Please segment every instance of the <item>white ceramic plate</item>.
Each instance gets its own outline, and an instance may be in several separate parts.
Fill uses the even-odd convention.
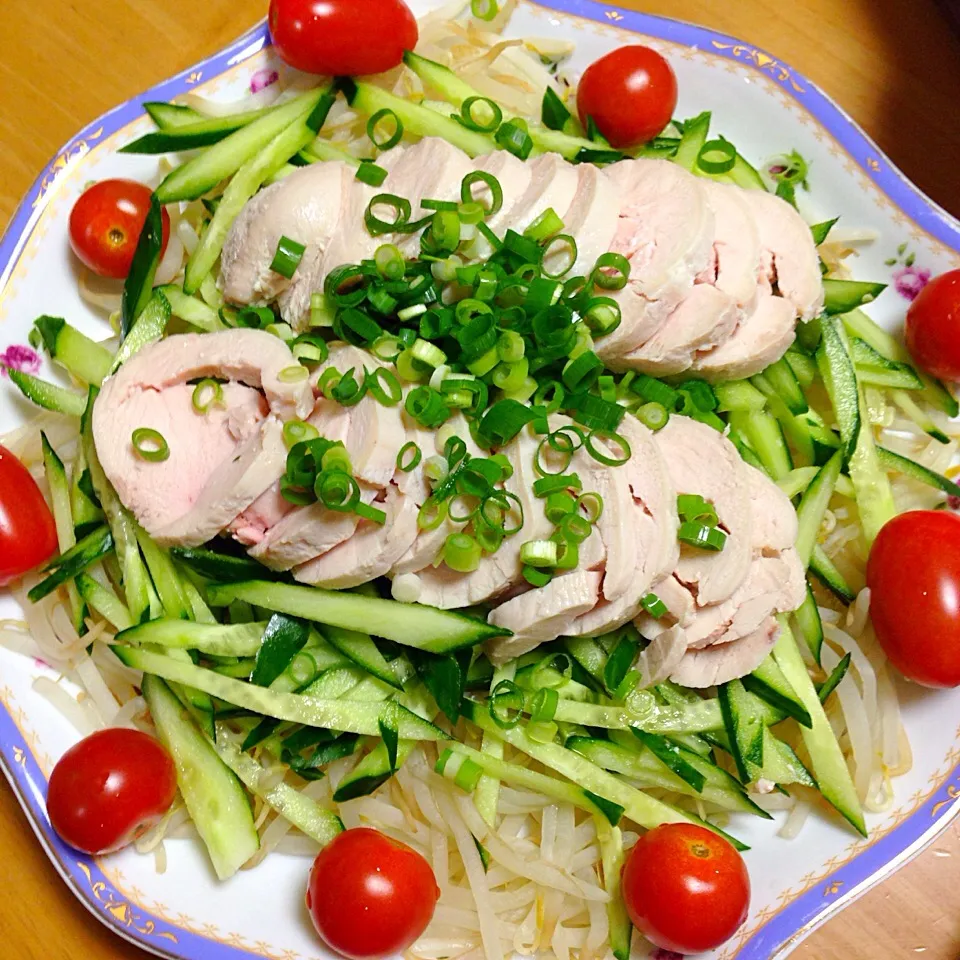
[[[960,225],[910,185],[846,115],[799,73],[747,43],[684,24],[578,0],[546,0],[540,3],[522,2],[510,26],[510,34],[575,38],[577,70],[618,44],[642,39],[669,57],[679,75],[681,117],[712,109],[716,126],[756,162],[794,147],[812,161],[810,193],[800,192],[801,209],[813,223],[840,214],[844,225],[874,229],[880,238],[857,261],[856,273],[864,279],[889,279],[891,288],[871,307],[873,315],[891,329],[899,327],[908,300],[930,276],[960,264]],[[53,862],[85,906],[120,933],[161,956],[200,960],[239,960],[250,955],[287,960],[322,956],[301,903],[308,861],[278,854],[225,884],[217,883],[198,843],[169,841],[170,869],[158,876],[151,858],[128,852],[103,860],[81,857],[60,843],[49,827],[44,806],[46,779],[56,758],[77,738],[75,732],[30,686],[45,667],[0,649],[0,762]],[[868,816],[870,840],[859,839],[829,814],[813,817],[796,843],[775,838],[776,824],[748,818],[731,826],[753,849],[746,855],[755,890],[749,920],[734,940],[714,955],[719,959],[763,960],[784,955],[819,922],[908,859],[949,822],[960,790],[960,693],[903,689],[904,717],[915,755],[912,772],[896,781],[896,802],[889,814]],[[40,312],[61,315],[94,336],[106,337],[108,328],[79,300],[75,267],[66,242],[68,212],[87,181],[112,176],[155,179],[156,160],[116,154],[119,147],[152,127],[139,108],[140,99],[168,99],[189,90],[232,100],[245,93],[255,72],[277,66],[263,23],[231,47],[95,121],[62,149],[27,194],[0,244],[0,363],[57,376],[26,344],[31,322]],[[31,411],[10,389],[0,389],[0,433],[22,421]],[[11,598],[0,595],[0,617],[18,614]],[[412,3],[418,14],[436,4],[422,0]]]

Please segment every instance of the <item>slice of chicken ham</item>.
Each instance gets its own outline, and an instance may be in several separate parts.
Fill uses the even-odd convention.
[[[257,330],[233,330],[201,335],[176,335],[144,348],[104,382],[93,411],[93,435],[105,473],[124,504],[160,545],[199,545],[217,534],[276,481],[284,469],[286,453],[282,438],[281,417],[303,416],[312,407],[312,394],[307,382],[287,383],[280,376],[282,369],[297,365],[288,347],[278,338]],[[214,405],[204,414],[193,408],[191,380],[214,376],[228,381],[223,388],[223,407]],[[143,459],[132,446],[132,433],[142,427],[158,430],[168,443],[169,457],[159,462]]]

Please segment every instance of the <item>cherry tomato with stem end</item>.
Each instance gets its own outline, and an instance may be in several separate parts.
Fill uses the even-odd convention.
[[[960,381],[960,268],[943,274],[931,280],[920,292],[912,302],[906,317],[905,338],[909,352],[918,365],[934,377],[952,381]]]
[[[728,841],[704,827],[689,822],[660,825],[642,836],[629,853],[622,874],[623,897],[630,919],[640,932],[656,945],[681,954],[698,953],[715,948],[730,938],[746,919],[749,907],[750,887],[748,872],[742,857]]]
[[[873,543],[867,565],[867,584],[870,588],[870,614],[878,640],[890,660],[903,675],[919,683],[934,687],[955,687],[960,685],[960,517],[946,511],[911,511],[895,517],[884,525]]]
[[[70,748],[56,764],[48,784],[47,808],[52,826],[64,841],[82,852],[98,855],[118,851],[160,821],[173,802],[177,787],[174,763],[169,753],[159,741],[135,729],[109,728],[94,733]]]
[[[416,20],[403,0],[271,0],[268,21],[273,43],[283,60],[292,66],[305,72],[333,76],[351,76],[381,73],[400,65],[404,52],[415,49],[419,36]]]
[[[58,543],[54,518],[39,488],[28,471],[16,457],[0,445],[0,587],[5,586],[50,558],[58,548]]]
[[[433,915],[439,892],[432,869],[426,860],[415,850],[373,829],[362,827],[348,830],[340,834],[317,856],[310,873],[306,902],[318,934],[327,945],[352,960],[386,957],[403,951],[422,935]]]
[[[677,102],[677,79],[668,62],[656,51],[642,45],[631,45],[618,48],[594,62],[584,73],[577,90],[577,102],[580,119],[586,129],[591,117],[599,131],[615,149],[624,149],[638,146],[651,140],[663,131],[672,118]]]
[[[148,213],[151,196],[150,188],[136,181],[121,179],[109,179],[95,183],[86,189],[74,205],[69,218],[69,235],[71,248],[84,265],[100,276],[115,279],[125,279],[129,272],[136,247]],[[161,258],[166,249],[170,230],[170,215],[163,209],[162,214],[162,239]]]

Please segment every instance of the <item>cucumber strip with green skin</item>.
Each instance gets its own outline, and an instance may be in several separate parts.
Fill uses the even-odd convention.
[[[706,781],[705,776],[685,758],[680,747],[663,737],[658,735],[646,733],[633,727],[631,732],[657,759],[693,788],[698,794],[702,794]]]
[[[339,161],[351,166],[359,168],[361,161],[343,149],[322,136],[319,136],[300,152],[301,158],[307,159],[311,162]]]
[[[815,245],[818,246],[826,240],[832,228],[838,221],[839,217],[816,224],[811,225],[810,229]]]
[[[342,779],[333,795],[334,802],[339,803],[371,794],[391,778],[395,772],[391,767],[386,746],[381,739],[360,761],[355,768]],[[415,744],[412,740],[399,739],[397,747],[396,764],[397,769],[404,764]]]
[[[255,658],[246,658],[226,663],[218,663],[211,666],[211,669],[220,674],[227,677],[245,680],[250,680],[255,667]]]
[[[115,372],[118,368],[142,348],[161,339],[165,331],[170,318],[170,305],[162,293],[155,291],[141,312],[121,345],[115,357],[111,372]]]
[[[913,460],[886,448],[878,445],[877,452],[880,465],[886,470],[900,473],[940,490],[950,496],[960,497],[960,486],[945,476],[932,470]]]
[[[867,424],[860,432],[854,452],[849,462],[849,474],[856,493],[856,500],[865,539],[869,548],[881,529],[897,512],[890,481],[881,462],[871,427]],[[861,411],[865,411],[865,402],[861,388],[858,395]]]
[[[186,266],[183,287],[185,294],[192,295],[199,289],[204,278],[209,275],[221,251],[229,229],[245,204],[251,199],[270,176],[315,137],[334,99],[330,94],[320,90],[311,97],[298,115],[258,152],[237,169],[222,196],[214,214]],[[281,112],[282,108],[233,135],[238,136],[252,130],[259,123],[265,122]],[[209,149],[216,150],[229,142],[229,139]]]
[[[706,142],[712,117],[711,113],[707,111],[688,121],[685,125],[683,134],[672,161],[692,173],[701,173],[697,163],[700,152]]]
[[[181,585],[179,576],[174,565],[167,552],[155,544],[148,534],[136,523],[135,535],[152,580],[167,617],[185,620],[189,619],[191,611]]]
[[[86,407],[87,400],[85,396],[22,371],[11,368],[5,368],[6,373],[25,398],[40,408],[68,416],[81,417]]]
[[[73,327],[62,318],[43,315],[34,322],[34,327],[38,331],[51,358],[59,363],[73,376],[86,385],[92,384],[99,386],[104,378],[108,375],[113,359],[112,353],[105,347],[89,338]]]
[[[203,117],[179,123],[142,136],[120,148],[119,153],[153,155],[187,150],[211,146],[221,141],[231,134],[279,108],[268,107],[260,109],[221,117]]]
[[[719,703],[715,700],[700,700],[696,703],[665,707],[652,704],[650,709],[641,713],[632,712],[621,706],[586,703],[560,698],[554,718],[555,721],[609,729],[637,729],[653,733],[668,733],[672,732],[693,733],[720,728],[723,724]]]
[[[837,568],[819,544],[814,547],[809,566],[809,571],[841,600],[848,605],[855,600],[856,595]]]
[[[765,728],[763,746],[764,763],[762,768],[751,768],[751,780],[755,782],[764,779],[779,785],[799,784],[816,788],[816,783],[795,753],[788,745],[773,735],[768,728]]]
[[[818,368],[830,398],[839,429],[846,461],[853,456],[862,425],[857,381],[854,367],[847,351],[841,329],[837,322],[825,318],[822,322],[822,339],[816,355]]]
[[[797,467],[791,473],[778,482],[778,486],[790,499],[804,492],[818,473],[820,468],[816,466]],[[849,477],[842,473],[838,478],[835,488],[835,493],[851,499],[855,497],[854,489]]]
[[[51,504],[56,528],[59,551],[61,555],[70,550],[76,543],[75,528],[72,515],[69,484],[63,463],[49,442],[45,433],[41,431],[41,441],[44,470],[50,492]],[[86,610],[75,581],[67,581],[66,588],[74,627],[81,636],[87,631],[84,621]]]
[[[212,332],[225,328],[216,312],[202,300],[184,293],[180,287],[174,284],[169,284],[156,288],[165,297],[170,305],[172,316],[178,317],[192,326],[206,332]]]
[[[234,174],[245,164],[266,148],[269,143],[303,115],[310,112],[326,93],[326,89],[315,89],[302,94],[237,130],[221,141],[175,169],[168,175],[156,190],[156,196],[162,204],[197,199]]]
[[[585,791],[622,808],[626,817],[641,826],[650,829],[663,823],[680,822],[692,822],[699,823],[731,841],[740,850],[746,849],[744,845],[705,821],[653,798],[630,786],[574,752],[554,743],[539,743],[532,740],[519,725],[510,729],[502,729],[493,721],[485,707],[473,701],[465,700],[464,715],[476,725],[509,743],[517,749],[565,777]],[[595,803],[591,812],[597,812]],[[475,761],[482,766],[481,760]]]
[[[825,704],[827,699],[840,683],[846,674],[852,658],[850,653],[846,653],[824,682],[817,687],[818,697],[821,703]]]
[[[888,284],[826,278],[822,281],[825,294],[824,313],[829,316],[849,313],[876,299],[886,288]]]
[[[737,412],[730,415],[730,422],[733,428],[746,439],[752,450],[756,453],[766,472],[776,481],[790,473],[794,465],[780,423],[769,413],[762,410],[749,412]]]
[[[774,649],[774,656],[779,666],[809,711],[813,724],[811,729],[801,727],[801,734],[809,753],[814,775],[821,793],[851,824],[862,836],[867,836],[862,810],[850,772],[805,666],[796,642],[784,618],[780,616],[781,632]]]
[[[330,645],[371,674],[386,683],[400,690],[404,689],[390,664],[386,660],[369,635],[358,631],[334,626],[326,626],[323,632],[324,637]]]
[[[749,692],[782,710],[795,719],[803,726],[812,727],[812,721],[806,708],[782,673],[771,654],[751,673],[740,678],[744,688]]]
[[[211,741],[216,734],[214,713],[212,709],[212,701],[207,700],[211,708],[210,710],[204,709],[194,701],[204,696],[198,692],[192,691],[178,684],[167,684],[170,691],[180,702],[194,723]]]
[[[733,168],[725,174],[717,175],[715,179],[738,186],[744,189],[769,192],[767,186],[758,170],[751,164],[738,152],[735,159]]]
[[[324,847],[344,829],[343,823],[334,812],[324,807],[299,790],[283,782],[279,782],[252,758],[244,754],[230,741],[223,737],[217,737],[213,746],[220,758],[251,792],[255,794],[306,835]]]
[[[766,469],[758,456],[739,431],[731,428],[728,434],[728,439],[733,443],[744,462],[757,469],[765,473]]]
[[[795,347],[790,347],[784,357],[801,387],[805,389],[811,385],[817,376],[817,370],[815,360],[806,353]]]
[[[113,591],[105,587],[88,574],[82,573],[77,577],[75,582],[80,595],[88,607],[106,619],[120,632],[133,626],[133,622],[129,612],[126,607],[116,596]]]
[[[595,680],[601,685],[604,681],[604,667],[607,657],[606,652],[595,638],[579,637],[564,637],[563,643],[566,650],[575,661]]]
[[[204,120],[206,116],[188,106],[160,101],[150,101],[142,104],[145,111],[160,129],[169,130],[181,126]]]
[[[924,385],[918,374],[910,364],[888,359],[861,338],[851,336],[849,340],[849,351],[856,368],[860,382],[873,385],[912,390],[921,390]]]
[[[253,578],[263,579],[274,575],[268,569],[249,557],[224,554],[204,548],[172,547],[171,552],[173,557],[204,577],[223,583],[249,580]]]
[[[806,490],[797,509],[798,521],[798,532],[796,546],[800,559],[805,569],[810,563],[820,526],[840,474],[843,456],[839,450],[820,470]]]
[[[717,688],[726,732],[730,742],[732,752],[741,781],[748,782],[752,779],[752,768],[762,767],[764,758],[763,749],[766,726],[761,715],[754,707],[754,698],[749,695],[739,680],[731,680]]]
[[[403,56],[404,63],[416,74],[426,87],[433,90],[458,108],[469,98],[481,96],[478,91],[447,67],[441,64],[421,56],[411,51],[406,51]]]
[[[306,695],[283,693],[218,675],[213,671],[142,649],[116,645],[111,647],[125,665],[177,682],[185,684],[233,705],[263,715],[306,725],[366,735],[378,735],[382,704],[378,702],[323,700]],[[441,729],[400,707],[399,736],[410,739],[443,740],[450,738]]]
[[[788,361],[783,357],[767,367],[763,372],[752,379],[755,386],[768,395],[779,396],[794,415],[806,413],[809,407],[801,386]]]
[[[474,792],[474,802],[480,815],[493,829],[496,825],[500,790],[500,779],[485,772],[481,777]],[[481,752],[493,758],[502,760],[504,755],[504,746],[503,741],[484,731],[481,743]],[[491,694],[500,682],[513,680],[516,672],[516,661],[510,661],[495,669],[490,685]]]
[[[773,818],[749,798],[738,780],[726,771],[707,760],[681,748],[681,757],[703,776],[704,785],[699,791],[677,774],[646,747],[628,733],[614,733],[612,742],[590,737],[570,737],[564,745],[610,772],[636,780],[645,788],[666,789],[705,800],[727,810],[749,813],[767,819]]]
[[[439,114],[426,107],[412,103],[371,84],[349,80],[340,80],[341,87],[350,106],[359,113],[369,117],[383,109],[389,109],[398,116],[406,132],[420,137],[437,136],[466,152],[469,156],[474,157],[494,152],[498,147],[491,136],[467,129],[451,117]]]
[[[715,384],[714,391],[718,401],[718,412],[725,412],[743,411],[748,412],[763,410],[767,402],[765,395],[747,379]]]
[[[814,594],[808,578],[806,585],[806,591],[803,603],[793,614],[796,625],[815,661],[819,665],[821,661],[821,651],[824,637],[821,618]]]
[[[190,610],[191,619],[203,624],[214,624],[218,622],[197,587],[185,573],[180,579],[181,587]]]
[[[163,245],[163,223],[161,205],[154,193],[150,198],[149,208],[133,256],[129,271],[124,282],[121,301],[120,335],[122,341],[126,338],[149,303],[156,273],[160,263]]]
[[[197,651],[216,656],[248,657],[256,655],[262,645],[266,623],[226,624],[205,624],[179,619],[158,619],[134,626],[116,635],[117,642],[134,646],[154,645],[166,648]]]
[[[238,778],[222,761],[211,743],[197,728],[182,705],[162,680],[148,675],[143,678],[142,691],[155,723],[159,737],[170,752],[176,768],[178,786],[191,817],[207,849],[219,880],[224,880],[236,873],[259,849],[259,839],[253,819],[251,806]]]
[[[122,581],[127,607],[134,622],[140,622],[150,608],[149,575],[141,557],[135,531],[135,522],[122,505],[104,473],[96,452],[92,431],[92,411],[97,388],[91,387],[86,411],[81,423],[81,437],[84,456],[88,465],[91,482],[102,507],[114,539],[117,558],[121,567]]]
[[[80,540],[71,548],[54,560],[46,569],[55,568],[54,572],[31,589],[27,595],[30,602],[35,603],[47,596],[59,586],[74,578],[81,572],[113,550],[114,544],[113,538],[108,526],[103,525]]]
[[[913,396],[908,392],[900,390],[894,390],[891,395],[895,405],[900,409],[907,418],[911,420],[923,431],[934,439],[943,444],[949,443],[949,437],[940,430],[931,418],[916,402]]]
[[[262,686],[270,686],[289,666],[297,654],[303,649],[309,638],[309,628],[301,621],[283,614],[273,614],[262,632],[261,642],[255,654],[256,658],[254,670],[250,678],[252,683]]]
[[[80,537],[104,521],[104,514],[97,502],[82,443],[77,450],[70,480],[70,492],[71,510],[76,535]]]
[[[207,593],[212,605],[224,605],[235,599],[242,599],[261,607],[348,630],[357,630],[433,653],[445,653],[510,633],[471,617],[418,604],[405,604],[394,601],[313,587],[257,581],[212,585]]]
[[[594,815],[595,826],[600,849],[603,872],[604,886],[609,898],[606,908],[608,923],[608,938],[611,952],[617,960],[629,960],[631,951],[631,942],[633,925],[627,913],[621,887],[621,875],[626,858],[621,831],[618,827],[610,825],[604,816]]]

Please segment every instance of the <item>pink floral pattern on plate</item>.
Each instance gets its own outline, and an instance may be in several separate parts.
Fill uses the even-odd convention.
[[[911,302],[915,299],[931,279],[931,270],[915,265],[916,256],[913,252],[909,251],[907,243],[902,243],[897,250],[897,255],[886,260],[886,266],[897,267],[892,273],[894,288],[902,297]]]
[[[7,376],[7,370],[11,369],[26,373],[33,374],[39,371],[41,364],[41,359],[35,350],[28,346],[13,344],[0,354],[0,375]]]

